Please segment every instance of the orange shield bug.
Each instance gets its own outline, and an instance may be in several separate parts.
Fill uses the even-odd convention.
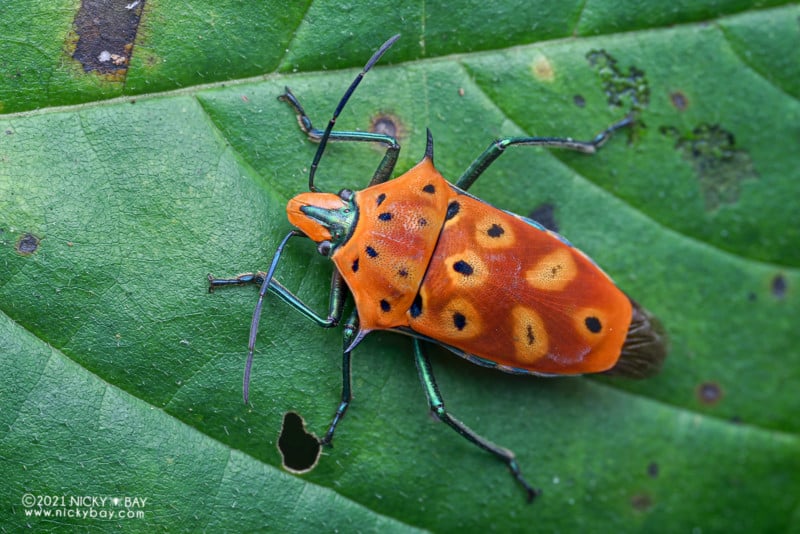
[[[302,130],[319,145],[309,172],[309,192],[296,195],[287,205],[288,220],[296,227],[280,243],[267,272],[247,273],[227,280],[209,276],[209,291],[222,286],[255,283],[261,286],[251,325],[243,391],[247,403],[250,370],[263,300],[268,290],[323,328],[339,325],[348,294],[355,300],[355,310],[344,323],[342,400],[321,443],[328,446],[351,401],[351,353],[369,331],[392,330],[412,336],[415,360],[432,414],[468,440],[504,461],[531,501],[539,493],[524,479],[514,453],[480,436],[446,410],[424,346],[433,342],[474,363],[509,373],[552,376],[603,373],[642,378],[657,373],[666,354],[665,337],[657,322],[630,298],[590,259],[562,237],[534,221],[490,206],[465,191],[511,145],[533,145],[594,153],[617,130],[633,123],[629,116],[587,141],[546,137],[513,137],[496,140],[471,164],[453,186],[434,167],[432,135],[429,129],[424,159],[406,173],[390,181],[400,148],[393,136],[375,133],[333,131],[335,121],[365,74],[399,38],[397,34],[379,48],[345,92],[325,130],[316,129],[289,88],[280,98],[296,111]],[[294,237],[306,237],[317,243],[317,250],[335,264],[327,315],[318,314],[273,277],[288,241]],[[315,173],[328,141],[373,142],[387,149],[367,188],[358,192],[343,190],[337,194],[320,192],[314,185]]]

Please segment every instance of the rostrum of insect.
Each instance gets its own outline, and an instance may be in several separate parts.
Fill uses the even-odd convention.
[[[424,158],[408,172],[391,179],[400,148],[395,138],[386,134],[334,130],[335,121],[363,78],[399,37],[394,35],[377,50],[345,92],[325,130],[315,129],[297,97],[288,89],[279,97],[294,110],[304,133],[319,146],[309,169],[309,191],[298,194],[287,205],[288,220],[294,227],[280,242],[268,270],[243,274],[231,279],[209,276],[209,288],[254,283],[261,287],[252,321],[244,382],[244,398],[247,403],[249,379],[260,315],[266,293],[271,293],[321,327],[344,326],[342,398],[320,443],[330,445],[336,429],[351,403],[351,353],[370,331],[389,330],[410,336],[415,361],[432,414],[465,438],[504,462],[531,502],[539,492],[525,479],[513,452],[486,439],[450,413],[437,386],[425,346],[434,343],[475,364],[507,373],[550,376],[604,373],[643,379],[659,371],[666,354],[666,336],[658,322],[620,289],[602,269],[567,240],[533,220],[499,209],[468,193],[469,188],[506,149],[519,145],[574,150],[592,155],[618,130],[629,126],[636,118],[628,115],[587,142],[555,137],[510,137],[493,141],[452,184],[434,166],[434,140],[429,130]],[[319,314],[273,277],[289,239],[303,237],[316,243],[318,252],[332,261],[334,267],[328,312]],[[343,190],[336,194],[319,191],[314,184],[315,174],[328,142],[371,142],[385,147],[385,154],[365,190]],[[344,303],[351,297],[356,307],[343,322]]]

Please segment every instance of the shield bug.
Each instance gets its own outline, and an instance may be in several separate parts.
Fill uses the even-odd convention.
[[[666,354],[665,337],[656,320],[623,293],[593,261],[562,237],[530,219],[500,210],[467,193],[470,186],[507,148],[516,145],[540,146],[594,153],[618,130],[634,122],[630,116],[612,125],[589,141],[547,137],[512,137],[495,140],[452,185],[435,169],[432,133],[428,129],[425,156],[413,169],[390,181],[400,148],[394,137],[380,133],[333,131],[334,123],[363,77],[400,36],[392,37],[377,50],[345,92],[325,130],[315,129],[300,103],[288,88],[279,98],[293,108],[306,135],[319,144],[309,171],[309,190],[288,201],[287,216],[294,227],[280,242],[268,270],[220,280],[209,275],[209,290],[228,285],[259,284],[261,288],[251,324],[243,393],[247,403],[250,371],[263,300],[268,291],[323,328],[340,324],[346,299],[351,295],[356,307],[343,324],[343,382],[341,400],[321,444],[331,445],[335,430],[351,403],[351,353],[367,333],[377,330],[392,330],[412,337],[415,362],[433,415],[468,440],[504,461],[531,501],[538,492],[524,479],[514,453],[480,436],[446,410],[424,345],[435,343],[476,364],[509,373],[551,376],[602,373],[644,378],[658,371]],[[331,259],[334,269],[327,315],[316,312],[273,277],[289,239],[300,236],[316,242],[319,253]],[[343,190],[336,194],[321,192],[314,185],[315,172],[329,141],[371,142],[382,145],[387,149],[367,188],[360,191]]]

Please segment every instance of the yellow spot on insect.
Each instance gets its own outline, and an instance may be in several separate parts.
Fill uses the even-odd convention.
[[[484,217],[476,226],[475,239],[479,246],[488,249],[511,248],[515,243],[516,239],[511,224],[508,223],[508,217],[504,218],[495,216]]]
[[[542,257],[533,268],[528,270],[525,274],[526,280],[533,288],[542,290],[557,291],[563,290],[578,274],[577,266],[569,248],[565,247],[561,247]]]
[[[479,255],[472,251],[465,251],[465,252],[454,254],[444,260],[446,271],[453,285],[459,288],[469,288],[478,287],[484,284],[488,277],[489,273],[487,268],[484,262]]]
[[[441,328],[445,333],[446,338],[462,340],[472,338],[480,334],[482,329],[482,325],[479,319],[479,315],[473,305],[463,298],[457,298],[450,301],[444,308],[439,316]]]
[[[552,82],[555,77],[553,67],[548,58],[540,53],[535,56],[531,65],[531,70],[535,78],[541,81]]]
[[[542,319],[535,310],[522,306],[517,306],[512,309],[511,315],[513,332],[513,341],[516,352],[515,359],[529,365],[547,354],[549,345],[547,332]]]

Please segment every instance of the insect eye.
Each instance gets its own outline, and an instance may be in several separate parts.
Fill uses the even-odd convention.
[[[352,198],[353,194],[353,191],[349,189],[343,189],[339,191],[338,196],[343,200],[348,201]]]
[[[332,246],[330,241],[325,240],[318,243],[317,250],[321,255],[326,257],[329,256]]]

